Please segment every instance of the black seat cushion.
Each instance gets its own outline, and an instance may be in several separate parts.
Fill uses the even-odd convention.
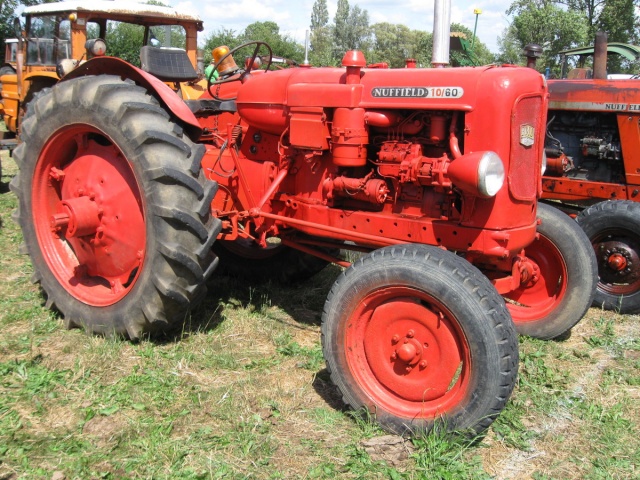
[[[185,50],[177,48],[161,48],[149,46],[145,46],[141,48],[140,58],[142,70],[151,74],[163,81],[189,81],[197,79],[198,75],[190,61]]]

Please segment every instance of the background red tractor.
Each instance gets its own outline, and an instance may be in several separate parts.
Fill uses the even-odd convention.
[[[400,433],[430,427],[442,417],[448,429],[483,432],[503,408],[515,383],[518,361],[516,330],[542,339],[564,335],[586,313],[595,290],[595,260],[588,239],[571,219],[536,200],[540,194],[547,92],[543,77],[530,69],[507,67],[444,69],[368,69],[362,52],[346,52],[342,68],[295,68],[269,72],[270,47],[254,41],[243,68],[225,46],[213,52],[219,77],[198,100],[183,100],[160,79],[171,82],[176,52],[158,48],[147,52],[156,68],[139,69],[119,59],[103,57],[87,61],[35,100],[24,119],[21,144],[14,153],[21,172],[10,184],[19,198],[19,219],[37,280],[68,326],[81,326],[90,332],[134,338],[181,324],[191,305],[205,293],[205,283],[220,260],[231,272],[253,279],[303,280],[331,261],[345,267],[328,295],[322,318],[323,351],[333,380],[351,407],[368,409],[383,427]],[[344,248],[365,254],[351,264],[338,256]],[[256,70],[258,57],[266,58],[266,70]]]
[[[601,34],[596,38],[593,69],[579,68],[569,72],[569,79],[549,80],[550,97],[546,141],[547,168],[543,180],[543,198],[561,202],[563,210],[573,214],[590,239],[597,257],[599,277],[594,306],[616,310],[622,313],[640,313],[640,202],[640,79],[607,79],[607,48],[606,35]],[[616,52],[638,54],[638,48],[615,44],[609,47]],[[576,50],[568,53],[589,54],[589,49]],[[536,58],[530,53],[531,61]]]

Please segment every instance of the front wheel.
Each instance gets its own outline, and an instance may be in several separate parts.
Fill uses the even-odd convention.
[[[617,311],[623,314],[631,314],[640,313],[640,204],[630,201],[604,201],[587,208],[578,215],[577,221],[588,237],[594,249],[597,260],[599,279],[593,305],[600,308]]]
[[[597,278],[597,269],[593,250],[586,236],[572,219],[558,210],[546,204],[538,204],[538,218],[542,221],[537,229],[538,238],[525,249],[526,261],[523,266],[527,271],[528,280],[523,282],[519,288],[504,295],[518,333],[540,339],[552,339],[566,335],[575,324],[584,316],[591,304],[594,297]]]
[[[400,434],[429,430],[440,420],[446,430],[477,434],[486,430],[504,407],[515,383],[518,364],[518,340],[504,303],[491,284],[476,268],[457,256],[434,247],[419,245],[404,245],[379,249],[357,260],[336,281],[325,303],[322,322],[323,351],[332,380],[342,393],[344,401],[354,409],[365,408],[384,429]]]
[[[64,315],[66,326],[82,326],[89,332],[138,338],[144,333],[165,330],[183,321],[191,304],[203,295],[205,280],[217,263],[210,248],[220,229],[220,221],[211,217],[210,204],[218,185],[206,180],[200,168],[204,147],[193,144],[154,99],[145,90],[117,77],[100,75],[84,77],[63,82],[38,96],[27,113],[22,129],[22,143],[14,153],[20,171],[10,185],[19,198],[18,218],[34,269],[34,278],[45,291],[48,306],[55,306]]]

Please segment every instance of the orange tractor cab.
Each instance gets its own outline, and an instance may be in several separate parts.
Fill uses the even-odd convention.
[[[591,240],[598,262],[599,280],[594,306],[616,310],[622,313],[640,313],[640,108],[640,79],[608,75],[606,69],[608,52],[623,55],[630,60],[640,60],[640,48],[617,43],[607,44],[605,35],[599,35],[596,39],[595,47],[567,51],[565,55],[594,55],[593,69],[582,62],[573,70],[567,72],[568,79],[548,80],[550,95],[546,144],[547,167],[542,181],[543,199],[554,200],[553,204],[574,215]]]
[[[197,16],[180,12],[176,8],[126,2],[96,1],[67,1],[55,3],[48,3],[27,7],[23,10],[24,24],[16,21],[16,38],[6,40],[5,62],[0,69],[0,80],[2,96],[0,110],[7,129],[11,133],[18,135],[27,104],[41,91],[56,84],[60,78],[87,60],[96,56],[113,55],[113,48],[123,52],[122,36],[139,42],[129,60],[139,65],[139,49],[146,45],[186,51],[186,56],[178,55],[184,60],[182,81],[197,81],[197,33],[202,30],[202,22]],[[154,67],[153,59],[148,58],[142,59]],[[16,145],[16,140],[4,142],[12,147]]]

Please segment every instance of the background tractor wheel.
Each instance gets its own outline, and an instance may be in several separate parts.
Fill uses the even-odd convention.
[[[586,236],[572,219],[558,210],[546,204],[538,204],[538,218],[542,221],[537,230],[540,237],[525,249],[525,255],[537,268],[537,276],[534,280],[509,293],[504,296],[518,333],[541,339],[552,339],[567,335],[572,327],[583,318],[594,297],[597,278],[597,268],[592,249]]]
[[[35,272],[32,280],[39,282],[47,297],[47,306],[55,307],[64,315],[66,326],[82,326],[89,332],[110,335],[126,335],[135,340],[147,332],[164,330],[183,321],[191,303],[203,296],[205,280],[217,262],[210,248],[220,229],[220,221],[211,217],[210,204],[218,184],[206,180],[199,166],[205,147],[191,142],[154,99],[142,88],[113,76],[88,76],[60,83],[38,96],[28,110],[22,128],[22,143],[13,153],[20,170],[10,185],[19,198],[18,218]]]
[[[581,212],[577,218],[578,223],[585,232],[593,247],[597,260],[599,279],[593,306],[617,311],[623,314],[640,313],[640,204],[630,201],[604,201],[590,207]]]
[[[434,247],[419,245],[408,245],[382,248],[360,258],[338,277],[325,303],[322,324],[322,340],[324,355],[333,381],[342,393],[344,401],[355,409],[366,408],[383,428],[400,434],[432,429],[439,420],[448,431],[462,431],[474,435],[484,432],[504,407],[515,383],[518,365],[518,339],[504,302],[486,278],[473,266],[453,254]]]

